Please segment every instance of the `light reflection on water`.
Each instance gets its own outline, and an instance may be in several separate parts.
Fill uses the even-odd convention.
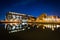
[[[0,27],[4,28],[4,30],[8,30],[9,33],[18,32],[19,31],[23,31],[27,29],[30,29],[30,25],[29,27],[27,23],[9,23],[7,24],[0,24]],[[46,28],[50,29],[55,30],[56,27],[56,29],[60,28],[60,25],[54,25],[56,24],[52,25],[44,25],[43,29],[45,30],[45,28]],[[1,28],[0,30],[2,30]],[[36,25],[36,27],[37,27],[37,26]],[[41,27],[41,26],[40,25],[40,27]]]
[[[5,24],[5,30],[6,28],[9,32],[10,33],[17,32],[18,31],[22,31],[26,29],[27,27],[28,29],[28,25],[25,23],[19,24],[21,23],[8,23],[10,24]]]

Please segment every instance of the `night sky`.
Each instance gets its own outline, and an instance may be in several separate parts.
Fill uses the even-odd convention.
[[[13,12],[22,13],[32,15],[36,17],[43,13],[45,13],[49,15],[55,15],[60,16],[60,1],[58,0],[0,0],[0,20],[3,20],[5,17],[6,13],[10,11]]]

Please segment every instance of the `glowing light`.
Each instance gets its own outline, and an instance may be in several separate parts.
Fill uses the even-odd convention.
[[[10,21],[13,21],[13,19],[10,19]]]
[[[53,32],[54,30],[54,28],[52,27]]]
[[[26,29],[21,29],[24,30]]]
[[[39,28],[39,26],[36,27]]]
[[[42,28],[45,29],[45,27]]]
[[[60,27],[60,25],[57,25],[57,28]]]
[[[22,25],[25,25],[25,23],[22,23]]]
[[[16,18],[14,14],[13,16],[14,20]]]
[[[12,23],[8,23],[12,26],[14,24]]]
[[[44,27],[52,29],[54,32],[54,29],[60,27],[60,25],[55,26],[57,25],[44,25]],[[43,29],[44,29],[44,28],[43,27]]]
[[[30,27],[27,28],[30,29]]]
[[[16,29],[15,28],[15,26],[13,26],[12,30]]]

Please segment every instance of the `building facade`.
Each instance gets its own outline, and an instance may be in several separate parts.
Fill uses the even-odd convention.
[[[28,23],[30,22],[28,20],[31,20],[31,17],[33,19],[31,15],[22,14],[22,13],[9,12],[6,14],[6,19],[5,20],[6,22],[12,22],[5,25],[5,28],[9,30],[15,30],[15,29],[25,30],[26,28],[29,28]],[[32,22],[32,21],[31,21]],[[13,23],[12,23],[13,22]]]
[[[49,16],[47,14],[43,14],[39,16],[38,16],[36,20],[37,24],[37,28],[42,27],[43,29],[47,28],[51,28],[53,30],[56,28],[60,27],[60,18],[57,17],[59,16],[53,16],[55,15]]]

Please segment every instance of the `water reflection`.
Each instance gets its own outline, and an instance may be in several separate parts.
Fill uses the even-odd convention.
[[[8,23],[10,24],[5,24],[5,30],[6,28],[9,32],[10,33],[17,32],[18,31],[22,31],[28,28],[28,24],[26,23]]]
[[[48,28],[52,29],[53,32],[56,27],[56,29],[60,28],[60,25],[52,24],[46,24],[48,25],[44,25],[43,29]]]
[[[46,29],[52,29],[53,32],[54,30],[60,28],[60,24],[46,24],[34,25],[34,26],[27,24],[29,23],[25,23],[21,22],[23,23],[5,23],[5,25],[4,25],[6,30],[8,30],[10,34],[11,33],[21,31],[25,31],[23,30],[34,28],[35,29],[36,27],[36,29],[40,28],[41,30],[41,28]]]

